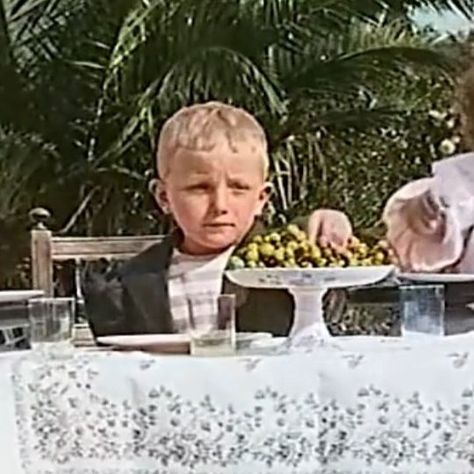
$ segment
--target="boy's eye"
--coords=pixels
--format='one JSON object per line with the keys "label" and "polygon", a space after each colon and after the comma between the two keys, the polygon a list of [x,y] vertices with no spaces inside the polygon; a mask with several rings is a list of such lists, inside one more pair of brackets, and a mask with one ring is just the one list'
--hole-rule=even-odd
{"label": "boy's eye", "polygon": [[231,189],[238,191],[247,191],[251,188],[250,187],[248,184],[240,182],[231,182],[230,185]]}
{"label": "boy's eye", "polygon": [[186,187],[186,190],[193,191],[205,191],[210,189],[210,186],[206,183],[195,183],[197,184],[193,184]]}

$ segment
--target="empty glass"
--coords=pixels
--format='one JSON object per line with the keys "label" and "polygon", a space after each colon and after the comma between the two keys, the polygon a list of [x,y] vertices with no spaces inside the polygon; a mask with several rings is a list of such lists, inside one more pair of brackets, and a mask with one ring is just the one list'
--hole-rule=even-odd
{"label": "empty glass", "polygon": [[74,320],[74,312],[75,304],[73,298],[39,298],[30,300],[29,304],[30,340],[31,349],[38,351],[66,351],[72,348],[72,335]]}
{"label": "empty glass", "polygon": [[235,353],[235,330],[235,295],[220,295],[217,299],[211,295],[205,295],[207,296],[195,297],[188,300],[189,309],[190,349],[192,355],[209,356],[214,356],[229,355]]}
{"label": "empty glass", "polygon": [[401,329],[402,337],[425,336],[444,336],[444,287],[441,285],[407,285],[400,288],[400,307]]}

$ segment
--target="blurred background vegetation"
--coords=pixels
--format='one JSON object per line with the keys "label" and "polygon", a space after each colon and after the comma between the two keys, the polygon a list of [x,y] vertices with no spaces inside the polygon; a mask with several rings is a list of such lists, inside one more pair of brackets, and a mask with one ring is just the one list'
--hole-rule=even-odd
{"label": "blurred background vegetation", "polygon": [[425,6],[440,12],[455,11],[469,19],[474,11],[474,0],[0,0],[0,286],[19,284],[19,265],[28,254],[28,211],[34,206],[46,206],[53,214],[51,228],[57,232],[82,235],[160,233],[163,222],[146,189],[154,172],[152,154],[156,134],[164,120],[181,106],[214,98],[244,107],[256,115],[267,130],[272,152],[272,179],[276,188],[267,219],[275,225],[318,206],[332,206],[348,212],[360,233],[380,232],[378,219],[384,202],[392,191],[408,180],[427,173],[432,161],[462,149],[453,90],[457,74],[473,57],[473,38],[469,35],[447,36],[417,24],[412,15]]}

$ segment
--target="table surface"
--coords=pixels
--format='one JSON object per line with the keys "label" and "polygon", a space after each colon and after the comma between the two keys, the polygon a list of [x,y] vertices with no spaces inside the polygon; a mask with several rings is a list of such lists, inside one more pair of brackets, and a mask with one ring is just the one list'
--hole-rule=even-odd
{"label": "table surface", "polygon": [[469,334],[422,342],[364,337],[341,338],[325,343],[309,338],[302,340],[285,354],[215,358],[196,358],[184,356],[156,356],[140,353],[86,352],[77,351],[70,357],[44,358],[27,351],[0,355],[0,455],[2,471],[11,474],[29,473],[76,474],[229,474],[404,473],[474,473],[474,335]]}

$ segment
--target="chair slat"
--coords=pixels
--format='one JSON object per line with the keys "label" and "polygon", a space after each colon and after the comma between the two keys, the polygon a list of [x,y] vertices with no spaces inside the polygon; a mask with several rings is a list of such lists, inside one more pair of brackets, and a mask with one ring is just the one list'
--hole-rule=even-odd
{"label": "chair slat", "polygon": [[161,241],[164,237],[155,235],[156,236],[124,237],[99,237],[95,238],[87,237],[53,237],[51,245],[51,257],[53,261],[78,260],[96,260],[102,258],[112,259],[116,258],[123,259],[128,259],[139,253],[152,245]]}

